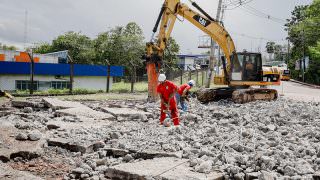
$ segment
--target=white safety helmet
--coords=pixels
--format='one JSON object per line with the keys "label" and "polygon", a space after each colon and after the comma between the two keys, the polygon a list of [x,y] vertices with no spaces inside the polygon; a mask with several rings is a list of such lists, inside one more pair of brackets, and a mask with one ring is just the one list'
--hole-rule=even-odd
{"label": "white safety helmet", "polygon": [[166,79],[166,78],[165,74],[160,74],[158,78],[159,83],[160,82],[164,82]]}
{"label": "white safety helmet", "polygon": [[195,81],[194,80],[190,80],[188,83],[189,86],[193,87],[195,85]]}

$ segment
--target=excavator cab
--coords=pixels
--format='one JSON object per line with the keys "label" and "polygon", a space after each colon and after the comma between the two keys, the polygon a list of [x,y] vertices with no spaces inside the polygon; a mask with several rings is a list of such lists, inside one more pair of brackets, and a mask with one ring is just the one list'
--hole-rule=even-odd
{"label": "excavator cab", "polygon": [[261,54],[259,53],[253,53],[243,52],[241,53],[237,53],[237,58],[231,58],[231,66],[232,70],[231,79],[233,81],[262,81],[263,74],[262,67],[262,61]]}

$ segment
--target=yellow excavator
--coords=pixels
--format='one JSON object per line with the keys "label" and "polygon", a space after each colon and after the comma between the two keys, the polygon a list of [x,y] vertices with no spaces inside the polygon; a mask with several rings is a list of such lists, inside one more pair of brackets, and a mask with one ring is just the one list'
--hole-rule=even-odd
{"label": "yellow excavator", "polygon": [[[226,30],[221,22],[219,22],[206,13],[198,4],[190,0],[192,4],[200,13],[197,12],[191,9],[185,4],[181,3],[180,0],[165,0],[155,25],[151,39],[151,41],[146,44],[146,54],[145,58],[147,63],[147,70],[149,86],[149,100],[157,100],[157,95],[156,88],[158,83],[157,79],[160,70],[165,49],[169,38],[174,27],[175,22],[180,16],[180,18],[188,21],[207,34],[220,46],[224,54],[222,59],[223,71],[221,75],[215,75],[214,79],[214,83],[218,85],[226,85],[226,88],[210,89],[202,89],[197,92],[197,97],[199,101],[203,103],[231,97],[236,103],[243,103],[258,100],[275,100],[278,96],[277,91],[272,89],[262,88],[250,88],[250,86],[256,86],[265,87],[269,85],[280,85],[280,80],[276,82],[264,81],[262,65],[262,58],[260,53],[253,53],[245,52],[237,53],[236,50],[235,45],[230,35]],[[156,39],[154,38],[159,26],[160,25],[159,33]]]}

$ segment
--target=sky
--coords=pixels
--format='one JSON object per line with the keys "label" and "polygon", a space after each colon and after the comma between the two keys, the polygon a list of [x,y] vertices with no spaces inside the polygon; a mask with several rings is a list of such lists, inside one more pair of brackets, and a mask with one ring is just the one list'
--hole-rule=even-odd
{"label": "sky", "polygon": [[[0,43],[17,46],[20,48],[24,48],[25,27],[27,27],[27,43],[31,44],[45,42],[50,42],[58,36],[68,31],[73,31],[80,32],[94,39],[98,34],[116,26],[124,26],[130,22],[136,22],[143,30],[146,40],[149,41],[157,17],[164,0],[0,0]],[[252,10],[248,12],[248,8],[253,8],[268,15],[283,20],[290,18],[291,12],[296,5],[310,4],[313,0],[247,0],[251,2],[246,5],[232,10],[232,6],[226,9],[224,22],[225,27],[234,40],[238,51],[245,49],[249,51],[258,51],[260,48],[263,52],[266,42],[270,40],[274,41],[279,44],[286,44],[287,33],[284,29],[283,23],[275,22],[266,18],[262,18],[252,14]],[[186,21],[180,22],[178,20],[172,34],[180,46],[180,53],[185,54],[198,54],[208,50],[198,48],[200,36],[205,34]],[[219,0],[194,0],[213,17],[215,17]],[[191,7],[191,4],[186,0],[180,0],[185,3]],[[234,0],[223,0],[227,3]],[[27,21],[25,20],[27,10]]]}

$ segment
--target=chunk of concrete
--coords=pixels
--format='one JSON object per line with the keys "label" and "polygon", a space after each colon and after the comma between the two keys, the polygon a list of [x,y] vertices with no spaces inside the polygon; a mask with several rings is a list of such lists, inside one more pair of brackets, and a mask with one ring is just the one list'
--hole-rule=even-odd
{"label": "chunk of concrete", "polygon": [[54,121],[48,121],[50,122],[46,123],[48,129],[50,130],[55,129],[59,129],[61,126],[58,122]]}
{"label": "chunk of concrete", "polygon": [[141,159],[140,158],[147,160],[145,159],[150,159],[164,157],[170,157],[181,158],[182,156],[182,152],[177,152],[173,153],[163,152],[155,151],[147,150],[149,151],[144,151],[138,152],[135,154],[135,158],[137,159]]}
{"label": "chunk of concrete", "polygon": [[14,126],[2,121],[0,121],[1,126],[0,129],[0,141],[3,142],[3,146],[0,150],[0,161],[5,162],[6,162],[17,157],[21,157],[24,159],[28,159],[28,160],[39,157],[43,152],[42,147],[45,142],[42,138],[38,141],[20,141],[15,139],[15,136],[11,136],[11,134],[18,134],[19,132]]}
{"label": "chunk of concrete", "polygon": [[85,117],[89,118],[93,118],[97,120],[112,120],[116,118],[113,115],[102,112],[96,111],[88,107],[75,107],[77,108],[73,108],[57,110],[55,114],[59,116],[65,116],[63,115],[72,116]]}
{"label": "chunk of concrete", "polygon": [[102,110],[111,114],[117,117],[119,116],[124,117],[130,117],[130,119],[142,119],[140,118],[144,116],[151,117],[152,115],[152,114],[148,112],[143,112],[145,111],[138,110],[127,108],[113,108],[105,107],[107,108],[102,108]]}
{"label": "chunk of concrete", "polygon": [[125,155],[129,154],[129,151],[128,150],[120,149],[110,148],[106,148],[105,151],[107,152],[107,156],[122,157],[127,156]]}
{"label": "chunk of concrete", "polygon": [[224,178],[223,174],[215,172],[211,172],[210,174],[206,174],[194,172],[188,165],[188,159],[168,158],[156,158],[152,160],[146,160],[138,162],[132,163],[122,164],[112,167],[108,168],[105,173],[105,177],[113,179],[145,179],[148,177],[163,179],[189,179],[198,180],[202,179],[219,180]]}
{"label": "chunk of concrete", "polygon": [[55,146],[63,148],[71,151],[72,152],[78,152],[85,153],[87,148],[85,147],[87,146],[77,143],[76,143],[71,140],[63,138],[51,138],[47,140],[48,144],[48,146]]}
{"label": "chunk of concrete", "polygon": [[60,109],[77,108],[86,107],[86,106],[78,102],[68,101],[64,101],[54,98],[43,98],[42,100],[46,106],[55,110]]}
{"label": "chunk of concrete", "polygon": [[14,107],[20,108],[31,107],[40,108],[44,107],[44,104],[38,102],[23,100],[13,100],[12,102],[11,100],[11,105]]}

